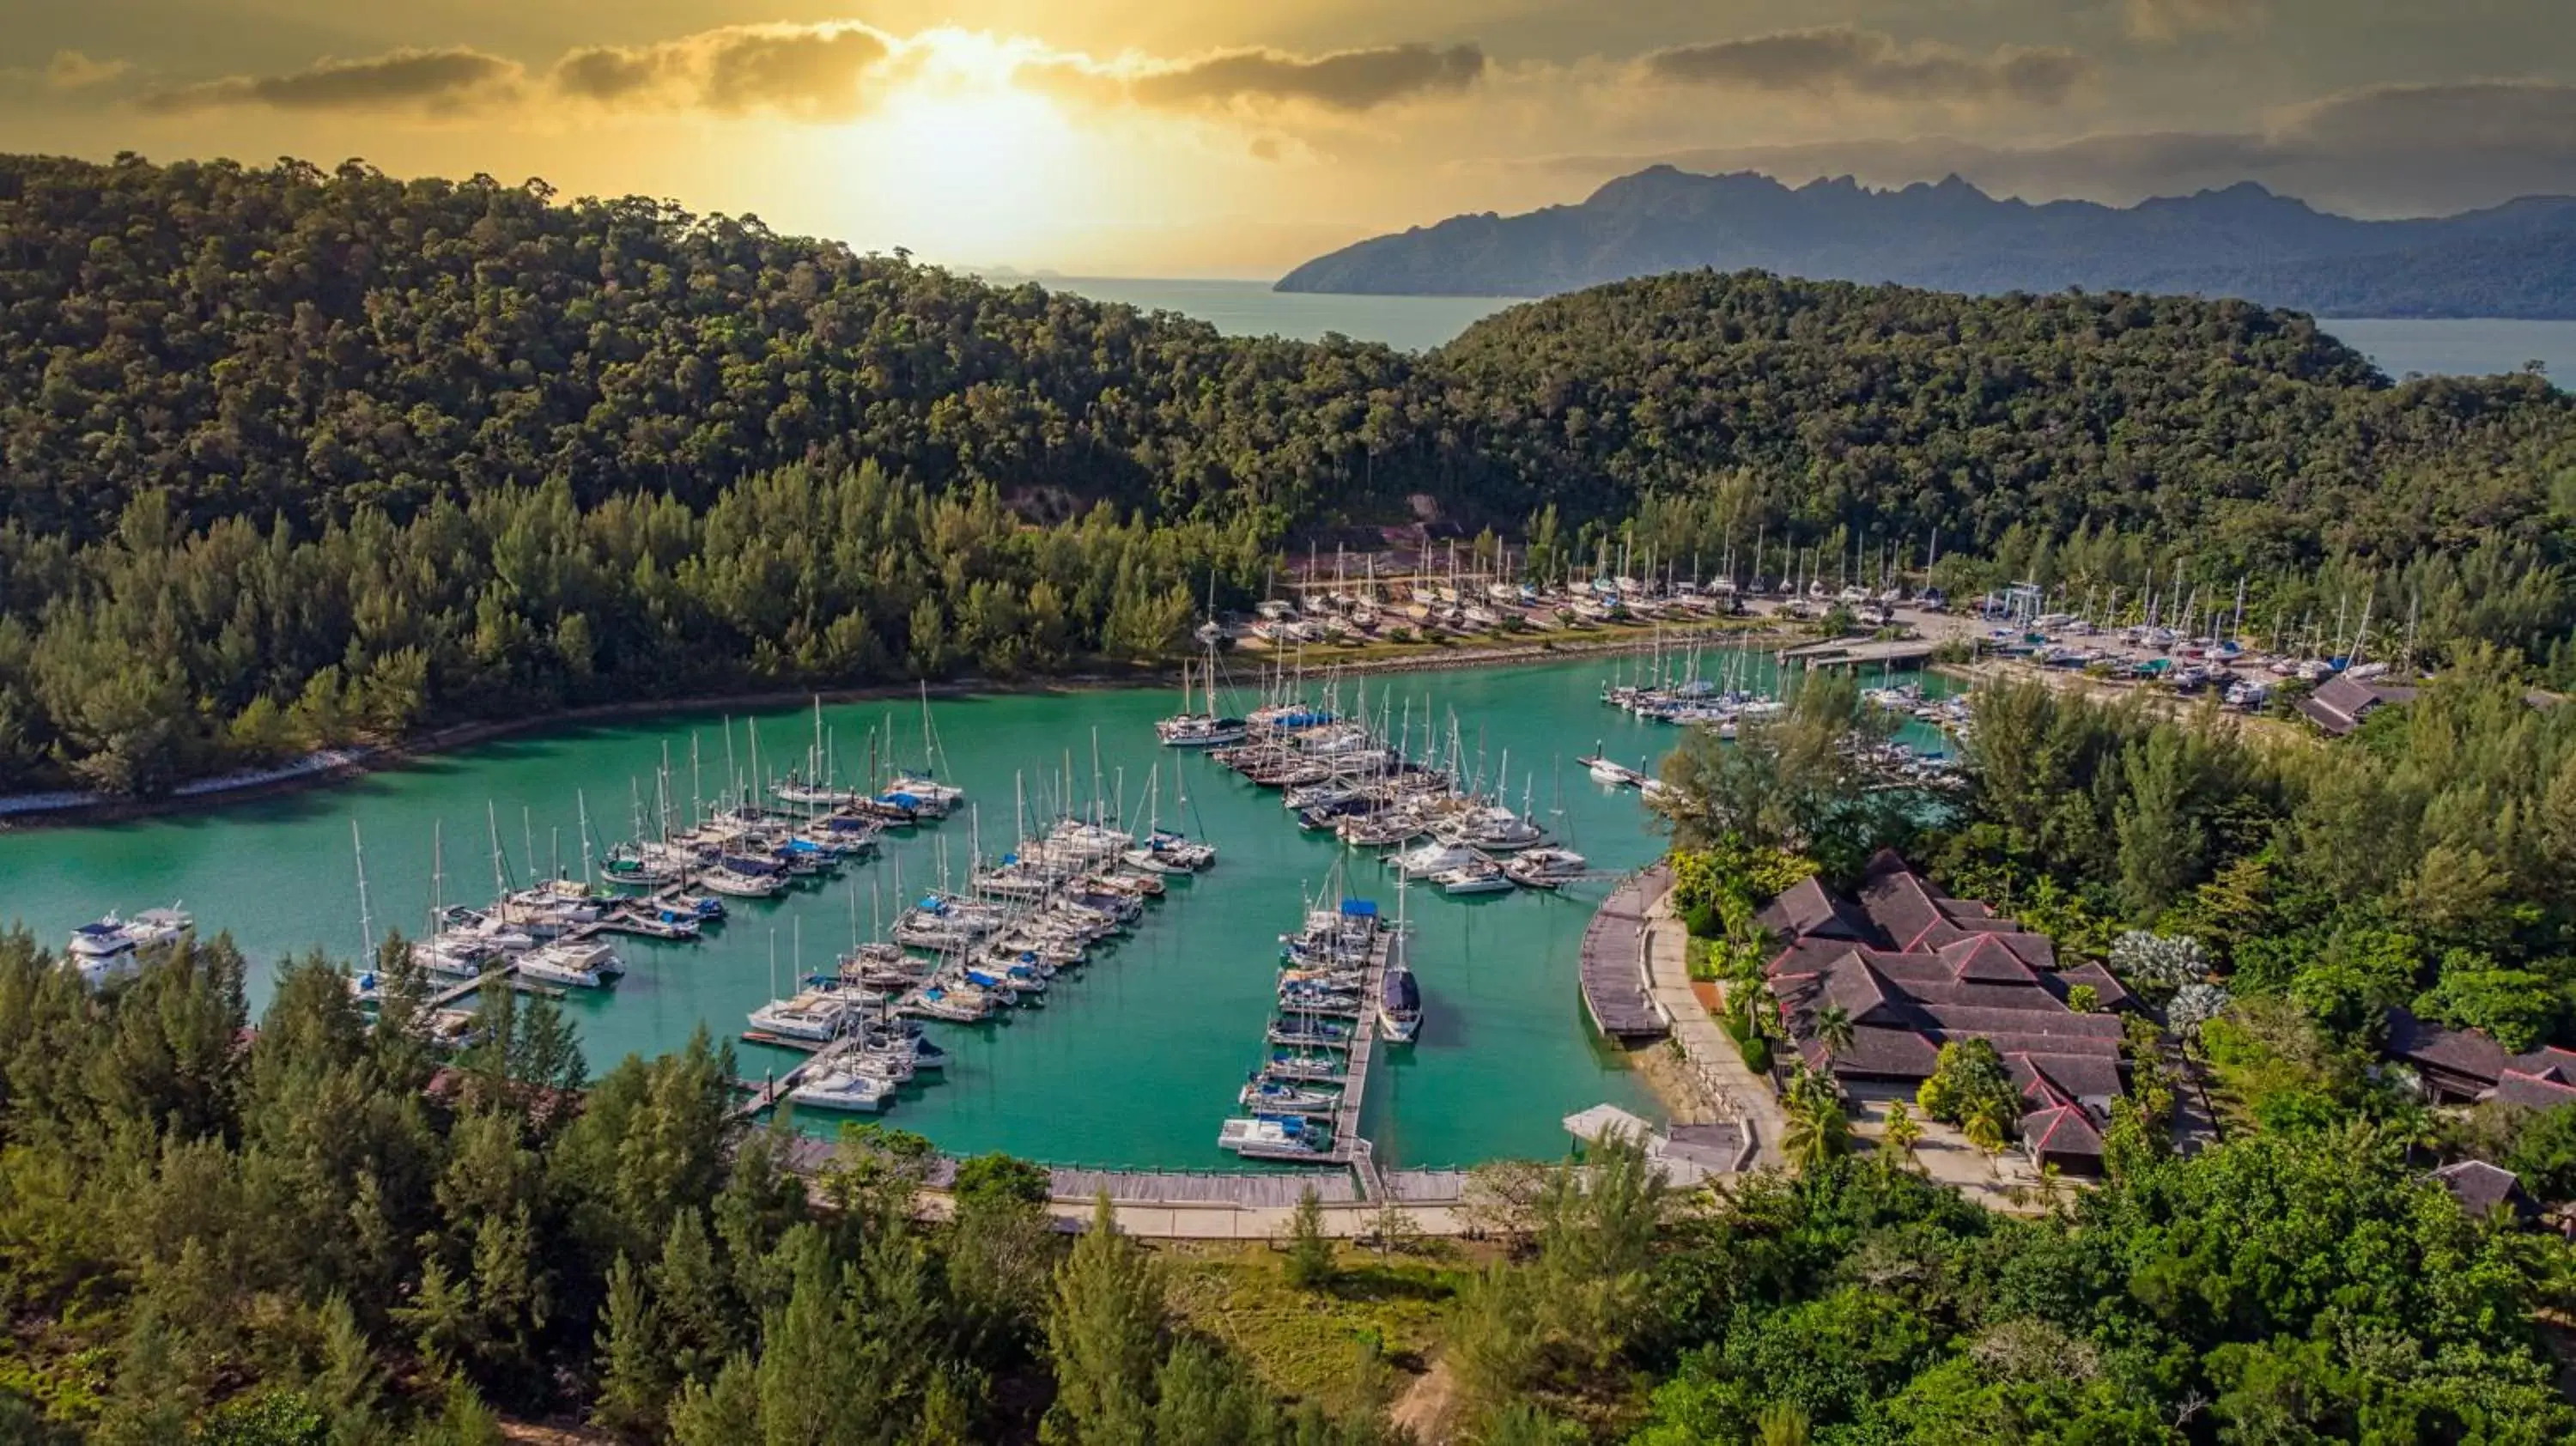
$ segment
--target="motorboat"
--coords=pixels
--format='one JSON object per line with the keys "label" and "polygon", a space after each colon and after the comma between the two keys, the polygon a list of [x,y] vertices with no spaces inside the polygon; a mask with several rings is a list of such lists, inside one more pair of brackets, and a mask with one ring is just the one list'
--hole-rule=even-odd
{"label": "motorboat", "polygon": [[851,1017],[851,1003],[834,991],[808,990],[783,1000],[774,1000],[750,1012],[749,1024],[752,1029],[782,1038],[827,1043],[843,1034]]}
{"label": "motorboat", "polygon": [[823,1070],[801,1082],[789,1092],[789,1099],[798,1106],[831,1111],[880,1113],[895,1091],[892,1081],[853,1069],[835,1067]]}
{"label": "motorboat", "polygon": [[1311,1127],[1303,1118],[1292,1115],[1257,1115],[1252,1117],[1227,1119],[1222,1123],[1218,1143],[1221,1148],[1240,1153],[1280,1155],[1323,1154],[1331,1149],[1330,1130]]}
{"label": "motorboat", "polygon": [[602,988],[624,972],[622,963],[609,946],[593,941],[550,943],[523,956],[516,962],[520,975],[534,982],[580,988]]}
{"label": "motorboat", "polygon": [[1461,843],[1435,839],[1415,848],[1390,855],[1389,864],[1402,879],[1427,878],[1464,867],[1479,861],[1477,852]]}
{"label": "motorboat", "polygon": [[1498,865],[1481,858],[1469,864],[1432,875],[1428,880],[1445,894],[1453,896],[1468,896],[1507,891],[1513,887],[1513,882]]}
{"label": "motorboat", "polygon": [[1502,861],[1500,867],[1511,881],[1524,887],[1536,889],[1553,889],[1583,876],[1588,869],[1588,860],[1571,850],[1558,846],[1532,849]]}

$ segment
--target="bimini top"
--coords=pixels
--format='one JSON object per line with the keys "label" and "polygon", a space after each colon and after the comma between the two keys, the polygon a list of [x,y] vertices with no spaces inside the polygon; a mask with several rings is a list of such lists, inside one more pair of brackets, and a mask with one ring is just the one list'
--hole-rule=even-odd
{"label": "bimini top", "polygon": [[1385,975],[1383,986],[1383,1004],[1388,1011],[1396,1013],[1418,1013],[1421,1006],[1417,978],[1408,970],[1398,968]]}
{"label": "bimini top", "polygon": [[1374,918],[1377,914],[1377,905],[1371,900],[1353,898],[1344,900],[1341,905],[1341,911],[1344,916],[1362,918]]}

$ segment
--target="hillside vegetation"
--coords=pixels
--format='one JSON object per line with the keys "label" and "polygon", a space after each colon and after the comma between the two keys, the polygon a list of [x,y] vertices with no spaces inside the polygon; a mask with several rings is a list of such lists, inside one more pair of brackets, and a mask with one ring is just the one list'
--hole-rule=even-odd
{"label": "hillside vegetation", "polygon": [[559,203],[542,184],[392,179],[372,170],[0,158],[0,790],[72,783],[147,794],[189,775],[312,746],[560,703],[971,672],[1010,674],[1166,656],[1198,602],[1241,603],[1292,530],[1437,516],[1531,534],[1541,570],[1588,558],[1608,528],[1646,518],[1667,558],[1753,540],[1845,551],[1855,538],[1968,556],[2086,536],[2220,577],[2350,558],[2395,565],[2468,544],[2504,546],[2557,597],[2576,436],[2569,397],[2533,377],[2392,385],[2304,318],[2239,304],[2121,295],[1987,298],[1699,272],[1625,283],[1504,312],[1436,352],[1222,337],[1202,323],[954,275],[640,199]]}

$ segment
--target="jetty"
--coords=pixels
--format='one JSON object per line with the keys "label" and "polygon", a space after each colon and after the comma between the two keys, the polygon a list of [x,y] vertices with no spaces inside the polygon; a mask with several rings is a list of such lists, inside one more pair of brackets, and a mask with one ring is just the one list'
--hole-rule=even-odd
{"label": "jetty", "polygon": [[1290,1146],[1247,1143],[1231,1147],[1241,1157],[1265,1161],[1350,1167],[1356,1170],[1365,1191],[1377,1176],[1368,1143],[1359,1133],[1370,1066],[1380,1036],[1372,1013],[1384,990],[1386,975],[1403,935],[1399,926],[1378,925],[1370,938],[1360,994],[1362,1005],[1348,1038],[1338,1046],[1345,1058],[1338,1101],[1331,1110],[1332,1136],[1330,1147],[1319,1151]]}
{"label": "jetty", "polygon": [[1835,639],[1782,649],[1775,655],[1780,662],[1799,661],[1812,668],[1900,666],[1928,661],[1939,646],[1930,640],[1914,639],[1878,641],[1845,639]]}
{"label": "jetty", "polygon": [[1661,863],[1628,878],[1606,898],[1586,929],[1581,942],[1579,973],[1585,1007],[1598,1033],[1623,1044],[1667,1038],[1671,1024],[1650,997],[1646,971],[1647,912],[1672,886],[1670,864]]}

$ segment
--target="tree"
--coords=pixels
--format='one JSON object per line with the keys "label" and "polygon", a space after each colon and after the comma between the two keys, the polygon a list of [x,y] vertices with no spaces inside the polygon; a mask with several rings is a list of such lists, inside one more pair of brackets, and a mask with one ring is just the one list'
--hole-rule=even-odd
{"label": "tree", "polygon": [[1301,1289],[1317,1289],[1329,1284],[1336,1274],[1333,1244],[1324,1229],[1323,1213],[1317,1192],[1310,1185],[1301,1194],[1293,1216],[1284,1274],[1290,1284]]}
{"label": "tree", "polygon": [[601,1382],[595,1418],[609,1429],[631,1438],[647,1437],[661,1425],[675,1381],[642,1280],[627,1257],[619,1255],[608,1277],[607,1307],[597,1334]]}
{"label": "tree", "polygon": [[1936,1057],[1936,1070],[1918,1090],[1917,1103],[1927,1117],[1966,1129],[1971,1122],[1982,1122],[1989,1137],[2006,1138],[2017,1115],[2018,1095],[1993,1043],[1977,1036],[1944,1043]]}
{"label": "tree", "polygon": [[2201,765],[2191,732],[2178,725],[2164,723],[2151,729],[2142,742],[2131,744],[2125,759],[2125,796],[2116,810],[2121,897],[2136,917],[2151,917],[2182,894],[2200,875],[2205,839],[2195,799]]}
{"label": "tree", "polygon": [[1850,1013],[1840,1005],[1828,1003],[1818,1007],[1811,1017],[1811,1030],[1815,1039],[1823,1047],[1828,1062],[1850,1049],[1856,1037],[1856,1027]]}
{"label": "tree", "polygon": [[1265,1440],[1272,1428],[1272,1407],[1258,1385],[1236,1361],[1192,1338],[1178,1341],[1156,1373],[1153,1439],[1157,1446],[1229,1446]]}
{"label": "tree", "polygon": [[1787,1126],[1781,1142],[1782,1152],[1794,1170],[1803,1175],[1817,1174],[1849,1151],[1850,1128],[1839,1091],[1830,1078],[1800,1067],[1793,1074],[1787,1093]]}
{"label": "tree", "polygon": [[1922,1136],[1922,1127],[1902,1101],[1890,1102],[1882,1130],[1883,1145],[1890,1159],[1900,1159],[1909,1167],[1918,1164],[1912,1153]]}
{"label": "tree", "polygon": [[1811,675],[1802,678],[1783,714],[1739,724],[1735,741],[1723,744],[1712,730],[1691,729],[1661,768],[1665,788],[1650,801],[1683,850],[1722,846],[1803,853],[1825,865],[1829,872],[1853,873],[1875,848],[1902,837],[1908,825],[1906,793],[1880,747],[1896,726],[1887,711],[1862,704],[1855,681],[1841,676]]}
{"label": "tree", "polygon": [[749,1358],[738,1356],[728,1360],[709,1383],[690,1383],[672,1408],[671,1433],[675,1446],[741,1446],[764,1438],[757,1373]]}
{"label": "tree", "polygon": [[1045,1329],[1056,1370],[1058,1395],[1045,1420],[1044,1437],[1059,1446],[1141,1446],[1151,1432],[1151,1389],[1165,1327],[1164,1290],[1154,1263],[1118,1230],[1106,1193],[1098,1197],[1090,1224],[1056,1274],[1054,1303]]}
{"label": "tree", "polygon": [[1807,1414],[1792,1403],[1774,1402],[1764,1407],[1756,1419],[1755,1446],[1806,1446],[1810,1439],[1810,1422]]}

